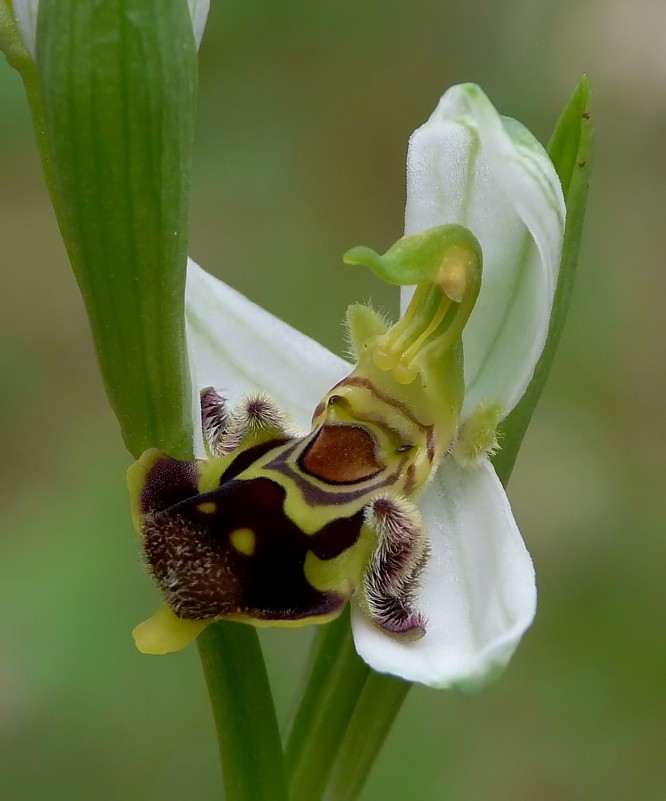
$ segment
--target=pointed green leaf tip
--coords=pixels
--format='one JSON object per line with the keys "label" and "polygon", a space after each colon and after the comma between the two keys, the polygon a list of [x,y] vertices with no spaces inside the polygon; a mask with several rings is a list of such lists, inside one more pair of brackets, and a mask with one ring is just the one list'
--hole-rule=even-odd
{"label": "pointed green leaf tip", "polygon": [[192,437],[190,383],[185,342],[184,308],[190,156],[193,137],[196,83],[196,51],[188,5],[180,0],[107,0],[103,3],[82,3],[75,0],[42,0],[39,11],[36,58],[44,111],[44,125],[53,176],[53,199],[62,233],[86,305],[106,387],[129,450],[136,455],[150,446],[158,446],[175,456],[190,457]]}
{"label": "pointed green leaf tip", "polygon": [[591,115],[591,89],[588,77],[583,75],[559,118],[547,150],[561,181],[566,203],[567,214],[560,268],[546,343],[532,379],[522,399],[501,426],[502,449],[492,460],[504,485],[508,481],[522,440],[548,376],[562,332],[571,299],[582,236],[589,186],[593,140],[593,125]]}

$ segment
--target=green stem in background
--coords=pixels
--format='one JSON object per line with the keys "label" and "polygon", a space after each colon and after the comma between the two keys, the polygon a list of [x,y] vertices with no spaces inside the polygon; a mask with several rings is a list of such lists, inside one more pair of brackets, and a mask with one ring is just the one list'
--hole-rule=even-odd
{"label": "green stem in background", "polygon": [[228,622],[218,622],[208,627],[197,639],[202,664],[214,713],[221,758],[226,801],[288,801],[281,743],[276,716],[263,658],[256,631],[247,625]]}
{"label": "green stem in background", "polygon": [[[590,90],[588,79],[583,76],[568,102],[557,124],[548,150],[562,183],[567,209],[567,218],[560,269],[546,345],[524,397],[502,425],[502,449],[493,460],[498,476],[506,487],[523,438],[549,373],[568,309],[578,258],[588,190],[592,140],[592,129],[589,110]],[[339,737],[334,744],[324,726],[316,726],[306,691],[296,719],[305,730],[310,719],[316,742],[308,741],[307,746],[311,751],[326,750],[330,761],[320,760],[318,767],[322,775],[332,775],[328,798],[332,801],[353,801],[361,791],[390,728],[411,685],[389,676],[376,675],[365,666],[366,678],[362,680],[362,663],[354,651],[351,631],[347,629],[342,640],[336,640],[336,645],[346,656],[338,665],[339,672],[357,675],[356,682],[345,699],[345,710],[350,711],[348,727],[343,731],[343,721],[338,719],[336,727]],[[323,720],[328,715],[340,715],[335,694],[327,689],[316,715]],[[319,662],[331,661],[332,656],[323,645],[317,656],[314,671],[319,671]],[[301,758],[294,752],[290,761],[291,766],[300,764]],[[310,776],[314,785],[319,786],[321,778]]]}
{"label": "green stem in background", "polygon": [[[190,158],[194,127],[196,87],[196,50],[185,0],[106,0],[102,3],[55,0],[41,0],[36,65],[24,47],[6,0],[0,0],[0,46],[24,81],[45,176],[62,235],[86,305],[104,379],[128,449],[136,457],[150,445],[183,459],[192,458],[192,414],[184,321],[184,298]],[[283,761],[272,698],[256,631],[236,624],[217,624],[199,638],[199,649],[212,703],[224,768],[227,801],[286,801]]]}
{"label": "green stem in background", "polygon": [[299,707],[290,731],[285,753],[286,767],[289,775],[290,801],[316,801],[322,797],[333,765],[333,760],[342,742],[359,695],[369,674],[369,667],[357,657],[350,635],[350,617],[348,607],[339,618],[322,629],[315,644],[312,662],[313,666]]}
{"label": "green stem in background", "polygon": [[354,801],[361,791],[398,713],[412,685],[407,682],[370,671],[346,732],[343,746],[336,761],[326,797],[328,801]]}

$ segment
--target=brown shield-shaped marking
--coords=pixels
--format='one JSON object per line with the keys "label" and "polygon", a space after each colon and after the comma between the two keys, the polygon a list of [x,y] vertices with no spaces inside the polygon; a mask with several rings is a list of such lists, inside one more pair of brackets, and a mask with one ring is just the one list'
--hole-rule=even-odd
{"label": "brown shield-shaped marking", "polygon": [[324,425],[299,459],[299,465],[304,472],[327,483],[334,484],[350,484],[369,479],[378,474],[384,467],[378,460],[376,454],[376,443],[374,438],[364,427],[353,425]]}

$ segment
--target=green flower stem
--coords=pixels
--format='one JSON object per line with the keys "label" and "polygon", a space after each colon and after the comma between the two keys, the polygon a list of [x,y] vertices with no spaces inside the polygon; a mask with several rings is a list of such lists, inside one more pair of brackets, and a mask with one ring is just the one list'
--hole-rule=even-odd
{"label": "green flower stem", "polygon": [[326,797],[330,801],[354,801],[361,791],[379,752],[412,685],[408,682],[370,671],[348,726],[343,745],[336,761]]}
{"label": "green flower stem", "polygon": [[[588,80],[584,75],[567,104],[556,126],[549,148],[549,153],[562,183],[567,209],[567,220],[559,275],[546,345],[531,382],[524,397],[502,426],[502,450],[492,459],[498,475],[504,486],[508,483],[522,440],[547,378],[567,313],[577,264],[588,190],[592,140],[592,130],[589,113],[590,89]],[[313,737],[307,745],[313,753],[320,749],[327,753],[330,763],[319,759],[320,776],[332,774],[328,797],[332,801],[353,801],[361,791],[393,721],[411,685],[393,678],[374,674],[366,667],[368,678],[361,682],[363,666],[353,647],[351,632],[348,628],[343,637],[322,643],[313,672],[319,671],[319,663],[330,661],[334,658],[327,648],[336,646],[344,656],[339,658],[337,671],[357,675],[357,681],[345,697],[344,711],[349,721],[341,743],[331,749],[330,734],[320,727],[314,726],[314,711],[309,711],[310,701],[306,704],[307,690],[298,713],[303,730],[307,729],[307,717],[311,720]],[[326,691],[324,706],[331,713],[336,709],[338,716],[336,728],[343,731],[342,710],[336,708],[335,699]],[[322,779],[310,774],[310,779],[316,787]]]}
{"label": "green flower stem", "polygon": [[285,756],[289,781],[291,801],[318,801],[323,795],[335,757],[346,734],[347,727],[363,687],[370,674],[369,668],[356,654],[350,634],[349,609],[338,619],[325,627],[320,633],[315,647],[312,670],[289,735]]}
{"label": "green flower stem", "polygon": [[247,625],[228,622],[219,622],[210,626],[198,637],[197,642],[214,714],[221,757],[226,801],[287,801],[288,797],[281,744],[276,716],[263,658],[256,631]]}

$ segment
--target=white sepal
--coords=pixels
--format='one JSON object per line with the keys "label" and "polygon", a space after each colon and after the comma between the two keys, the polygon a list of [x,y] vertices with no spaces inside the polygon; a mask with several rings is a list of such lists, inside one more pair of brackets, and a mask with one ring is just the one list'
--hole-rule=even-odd
{"label": "white sepal", "polygon": [[436,477],[418,501],[432,550],[418,597],[417,608],[427,616],[426,635],[418,641],[404,642],[377,629],[356,604],[352,608],[352,622],[355,645],[360,656],[375,670],[436,687],[464,686],[476,687],[493,678],[507,663],[536,612],[536,593],[533,565],[516,525],[506,494],[488,460],[477,467],[465,470],[449,457],[440,467]]}
{"label": "white sepal", "polygon": [[[453,87],[445,93],[428,121],[411,135],[408,155],[405,229],[408,234],[446,223],[459,223],[470,229],[481,242],[484,263],[481,294],[463,333],[466,393],[463,418],[480,402],[499,403],[504,417],[515,406],[527,387],[545,342],[559,266],[565,219],[565,204],[557,173],[544,149],[526,128],[514,120],[500,116],[481,89],[472,83]],[[410,292],[403,290],[403,305]]]}
{"label": "white sepal", "polygon": [[[300,428],[308,431],[313,410],[325,392],[350,372],[351,365],[333,354],[321,345],[266,311],[189,260],[186,289],[186,318],[188,342],[197,405],[199,389],[211,385],[226,393],[231,402],[237,402],[243,394],[263,391],[284,408]],[[196,409],[196,426],[200,426]]]}

